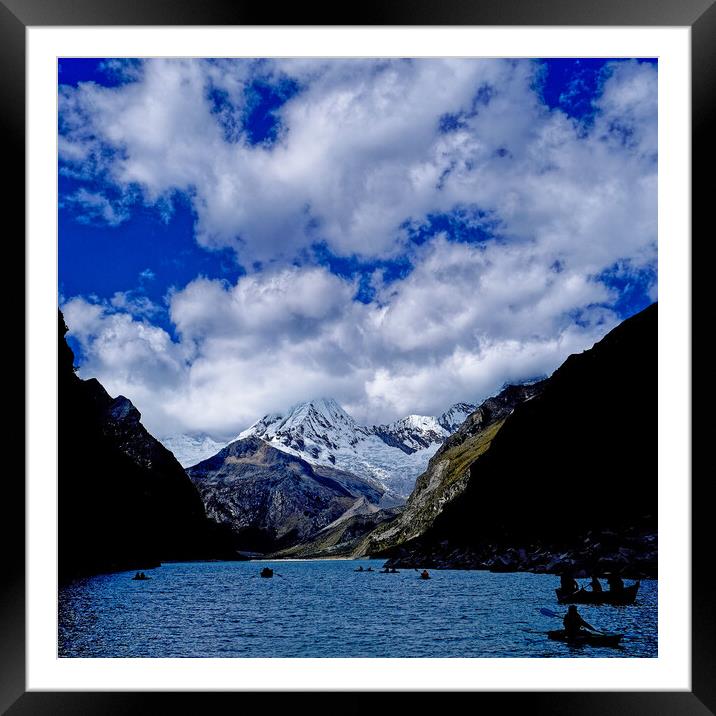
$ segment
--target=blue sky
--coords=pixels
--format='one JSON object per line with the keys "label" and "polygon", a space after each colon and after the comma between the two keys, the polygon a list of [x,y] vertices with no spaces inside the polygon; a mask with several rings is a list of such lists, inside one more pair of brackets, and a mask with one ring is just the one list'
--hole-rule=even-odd
{"label": "blue sky", "polygon": [[124,393],[138,405],[149,427],[161,435],[184,432],[230,437],[262,414],[317,395],[333,395],[363,421],[386,420],[411,412],[434,413],[455,401],[483,399],[503,382],[551,372],[569,353],[587,347],[619,321],[656,299],[656,62],[652,60],[285,60],[154,61],[62,59],[59,64],[59,287],[82,376],[96,375],[112,393]]}

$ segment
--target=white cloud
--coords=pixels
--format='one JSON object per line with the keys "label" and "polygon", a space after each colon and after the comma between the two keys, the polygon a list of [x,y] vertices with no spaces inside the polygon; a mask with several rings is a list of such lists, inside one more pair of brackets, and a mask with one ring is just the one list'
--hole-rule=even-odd
{"label": "white cloud", "polygon": [[[205,247],[232,246],[245,267],[262,260],[263,270],[243,276],[234,285],[200,276],[167,296],[175,337],[151,323],[154,307],[135,292],[119,293],[106,303],[76,297],[64,304],[68,325],[86,355],[81,374],[97,376],[113,394],[121,392],[136,402],[153,432],[200,431],[227,438],[264,413],[316,395],[333,395],[362,420],[384,421],[412,412],[436,413],[454,401],[483,399],[507,381],[551,372],[569,353],[588,347],[619,320],[609,308],[618,296],[594,278],[617,263],[632,272],[656,266],[656,70],[635,62],[616,65],[595,105],[594,125],[586,128],[557,109],[550,111],[533,91],[534,65],[500,60],[340,61],[195,62],[158,60],[145,63],[136,81],[109,89],[90,84],[62,90],[60,151],[67,173],[101,178],[119,197],[138,192],[166,214],[174,191],[187,192],[197,216],[196,238]],[[303,90],[277,110],[285,130],[273,147],[251,146],[242,135],[228,142],[225,127],[238,128],[246,84],[259,72],[263,78],[294,77]],[[353,300],[358,286],[306,261],[306,249],[320,239],[337,255],[387,258],[408,253],[414,269],[401,281],[383,282],[379,270],[374,274],[375,300],[366,305]],[[420,226],[430,214],[449,213],[457,208],[478,207],[496,227],[497,238],[479,244],[457,244],[438,236],[416,248],[403,225]],[[110,211],[100,196],[83,198],[91,217]],[[223,90],[231,103],[212,115],[210,89]],[[453,132],[438,131],[444,113],[461,115]],[[475,100],[478,88],[487,86],[489,101]],[[107,222],[122,220],[118,208],[104,218]]]}
{"label": "white cloud", "polygon": [[[501,233],[513,240],[539,241],[544,252],[573,254],[578,245],[585,267],[599,268],[620,247],[626,256],[642,249],[656,236],[656,69],[646,64],[620,63],[605,84],[593,130],[585,136],[576,123],[559,111],[548,111],[533,90],[535,67],[528,61],[479,60],[288,62],[261,64],[263,74],[296,77],[305,88],[277,112],[287,131],[272,149],[226,140],[218,115],[213,113],[208,90],[221,88],[231,100],[219,114],[233,111],[235,123],[242,109],[243,85],[255,75],[254,64],[156,60],[146,63],[138,81],[108,89],[91,83],[61,90],[61,151],[65,171],[100,174],[122,193],[139,186],[146,201],[167,212],[167,198],[176,190],[190,193],[197,216],[196,239],[207,247],[232,246],[243,263],[289,259],[318,238],[340,255],[390,256],[404,247],[401,223],[472,204],[499,217]],[[437,132],[442,114],[463,112],[462,128],[447,134]],[[99,197],[87,197],[90,216],[105,213],[112,224],[125,216],[108,206],[92,207]],[[478,87],[491,86],[490,101],[470,113]]]}
{"label": "white cloud", "polygon": [[231,288],[221,281],[199,278],[171,297],[170,305],[171,317],[184,339],[199,341],[216,336],[230,336],[253,341],[263,334],[282,336],[285,340],[300,340],[314,336],[326,322],[330,322],[346,305],[350,305],[355,287],[323,269],[312,267],[302,270],[294,267],[275,272],[267,272],[246,276]]}
{"label": "white cloud", "polygon": [[604,285],[565,271],[558,273],[502,245],[485,251],[478,247],[451,244],[441,239],[426,248],[410,276],[383,289],[379,300],[367,305],[352,300],[356,286],[318,267],[284,269],[241,277],[236,285],[200,278],[170,296],[170,314],[179,338],[174,343],[167,332],[146,322],[141,306],[127,302],[97,303],[74,297],[63,306],[70,329],[88,357],[81,370],[82,376],[96,376],[111,392],[124,394],[138,404],[150,429],[161,435],[176,431],[207,432],[217,437],[231,437],[266,412],[284,410],[289,404],[322,395],[334,396],[361,420],[381,422],[413,412],[436,413],[457,400],[478,400],[494,392],[503,382],[551,372],[570,352],[588,347],[617,322],[615,314],[597,307],[583,312],[579,328],[566,314],[609,297]]}

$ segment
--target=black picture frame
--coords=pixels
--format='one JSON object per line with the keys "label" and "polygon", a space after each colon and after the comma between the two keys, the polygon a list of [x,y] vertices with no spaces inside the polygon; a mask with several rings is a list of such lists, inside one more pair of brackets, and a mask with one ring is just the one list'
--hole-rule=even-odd
{"label": "black picture frame", "polygon": [[[477,0],[370,0],[354,5],[293,4],[285,8],[244,2],[165,0],[0,0],[0,82],[4,106],[0,115],[6,164],[14,179],[5,191],[6,207],[15,207],[16,236],[24,236],[24,191],[25,159],[25,31],[28,26],[165,25],[460,25],[690,26],[692,46],[692,212],[694,233],[706,225],[710,165],[716,157],[714,149],[716,66],[716,0],[492,0],[485,2]],[[507,708],[524,709],[533,714],[716,714],[716,598],[710,573],[714,543],[710,523],[711,502],[706,498],[707,476],[692,475],[692,689],[684,692],[470,692],[470,708]],[[16,523],[4,523],[9,532],[5,539],[0,612],[0,709],[15,716],[34,713],[140,713],[170,708],[169,699],[182,708],[214,709],[217,699],[232,699],[235,707],[261,695],[223,693],[25,692],[25,558],[19,545],[24,543],[24,486],[17,474],[7,474],[3,485],[4,517],[14,512]],[[347,699],[345,693],[321,693],[321,708],[353,713],[363,709],[394,708],[405,702],[405,694],[383,694],[379,700],[369,693]],[[312,693],[276,693],[271,694],[271,708],[304,706]],[[448,694],[420,694],[420,706],[438,707]],[[21,370],[23,342],[17,339],[12,371]],[[24,335],[24,323],[16,333]]]}

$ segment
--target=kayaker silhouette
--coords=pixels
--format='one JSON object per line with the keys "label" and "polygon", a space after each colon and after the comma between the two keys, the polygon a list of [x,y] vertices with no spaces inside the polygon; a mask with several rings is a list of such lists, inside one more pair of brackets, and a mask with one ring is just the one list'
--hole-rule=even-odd
{"label": "kayaker silhouette", "polygon": [[602,586],[598,579],[596,575],[592,575],[590,584],[592,592],[602,592],[603,590]]}
{"label": "kayaker silhouette", "polygon": [[563,621],[565,632],[568,638],[574,638],[579,635],[583,627],[595,632],[598,631],[583,619],[574,605],[570,605],[567,612],[564,617]]}
{"label": "kayaker silhouette", "polygon": [[624,590],[624,583],[622,579],[617,575],[611,574],[608,578],[609,592],[620,592]]}
{"label": "kayaker silhouette", "polygon": [[579,590],[579,585],[572,575],[566,572],[561,575],[560,580],[561,591],[565,595],[573,594]]}

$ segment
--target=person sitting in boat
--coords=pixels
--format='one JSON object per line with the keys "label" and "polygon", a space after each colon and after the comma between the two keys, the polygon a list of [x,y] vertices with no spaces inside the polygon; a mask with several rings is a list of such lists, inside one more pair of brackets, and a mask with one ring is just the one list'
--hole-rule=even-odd
{"label": "person sitting in boat", "polygon": [[560,580],[560,585],[562,594],[567,595],[573,594],[579,590],[579,585],[572,575],[566,572],[561,575]]}
{"label": "person sitting in boat", "polygon": [[427,570],[423,570],[420,576],[421,576],[422,579],[430,579],[430,576]]}
{"label": "person sitting in boat", "polygon": [[597,592],[601,593],[603,590],[602,586],[599,580],[594,573],[591,578],[590,586],[592,592]]}
{"label": "person sitting in boat", "polygon": [[355,571],[359,572],[363,572],[364,570],[362,565],[355,570]]}
{"label": "person sitting in boat", "polygon": [[624,582],[618,575],[612,574],[608,577],[609,592],[620,592],[624,590]]}
{"label": "person sitting in boat", "polygon": [[569,638],[573,638],[579,635],[583,627],[592,631],[598,631],[584,620],[579,613],[575,605],[570,605],[567,612],[564,617],[563,622],[566,635]]}

